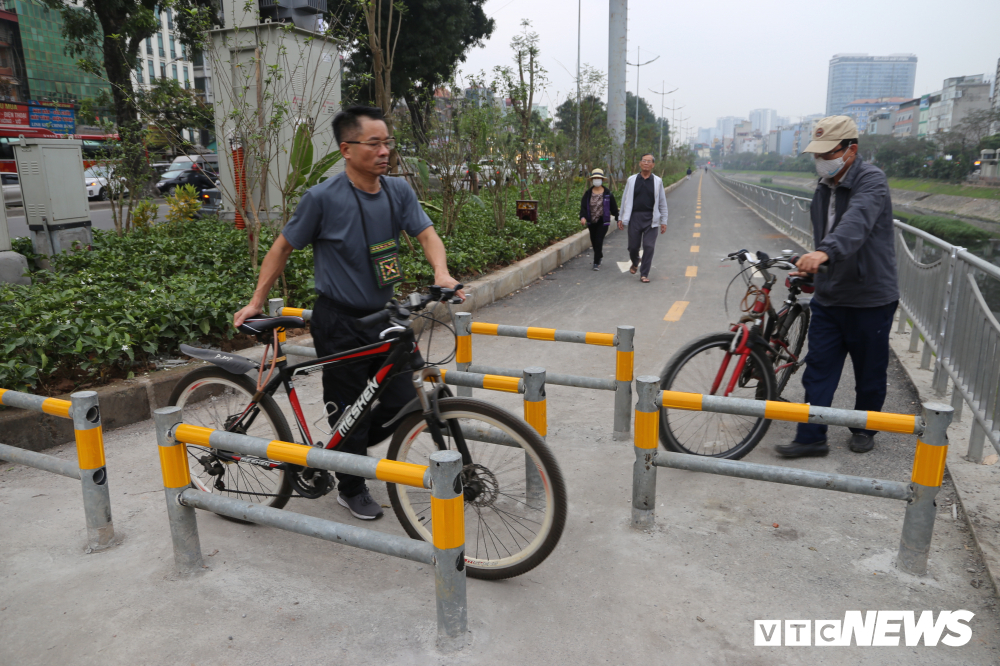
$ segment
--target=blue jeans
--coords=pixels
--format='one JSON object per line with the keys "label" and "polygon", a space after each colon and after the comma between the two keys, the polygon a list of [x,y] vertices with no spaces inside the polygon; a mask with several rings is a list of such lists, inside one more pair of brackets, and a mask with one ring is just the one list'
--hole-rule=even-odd
{"label": "blue jeans", "polygon": [[[883,306],[868,308],[856,308],[840,306],[823,306],[814,300],[810,303],[811,320],[808,336],[808,353],[805,361],[806,367],[802,378],[806,402],[818,406],[830,407],[839,383],[846,355],[850,354],[855,376],[855,410],[881,411],[887,392],[887,369],[889,357],[889,335],[898,300]],[[827,424],[799,423],[795,442],[812,443],[825,440],[827,436]],[[852,432],[873,435],[876,431],[871,431],[851,428]]]}

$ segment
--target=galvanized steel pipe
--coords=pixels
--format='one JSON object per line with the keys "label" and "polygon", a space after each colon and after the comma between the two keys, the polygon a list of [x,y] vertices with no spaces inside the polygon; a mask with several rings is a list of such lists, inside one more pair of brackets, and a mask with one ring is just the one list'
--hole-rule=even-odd
{"label": "galvanized steel pipe", "polygon": [[5,460],[10,462],[27,466],[78,480],[80,479],[80,469],[74,461],[60,459],[53,456],[23,449],[3,444],[0,444],[0,460]]}
{"label": "galvanized steel pipe", "polygon": [[187,487],[179,496],[179,501],[183,506],[205,510],[239,520],[246,521],[366,550],[426,564],[433,564],[433,546],[426,542],[345,524],[235,499]]}
{"label": "galvanized steel pipe", "polygon": [[[616,391],[618,384],[614,379],[607,379],[546,372],[546,383],[552,385],[559,385],[590,389]],[[523,370],[473,364],[469,367],[471,373],[479,373],[509,377],[522,377]]]}
{"label": "galvanized steel pipe", "polygon": [[653,461],[656,466],[764,481],[900,500],[908,500],[913,496],[909,484],[901,482],[791,468],[664,451],[659,451]]}

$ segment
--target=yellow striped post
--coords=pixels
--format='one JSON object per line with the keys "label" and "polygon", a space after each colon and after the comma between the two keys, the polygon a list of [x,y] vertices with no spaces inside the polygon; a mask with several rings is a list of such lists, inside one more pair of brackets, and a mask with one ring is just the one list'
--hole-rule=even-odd
{"label": "yellow striped post", "polygon": [[906,572],[916,575],[924,575],[926,571],[936,512],[935,499],[942,483],[948,446],[947,429],[953,419],[954,407],[940,403],[929,402],[923,404],[923,433],[918,436],[911,479],[912,497],[907,504],[897,561],[897,565]]}
{"label": "yellow striped post", "polygon": [[658,443],[659,410],[656,404],[659,380],[657,376],[641,376],[636,379],[637,403],[635,410],[635,425],[634,442],[635,462],[633,468],[632,511],[631,527],[642,530],[655,526],[656,469],[654,465]]}
{"label": "yellow striped post", "polygon": [[431,527],[434,550],[435,583],[437,603],[438,629],[438,643],[456,647],[465,637],[467,630],[464,500],[461,476],[462,468],[462,455],[456,451],[436,451],[430,457],[431,487]]}
{"label": "yellow striped post", "polygon": [[[524,420],[544,439],[547,434],[547,423],[545,383],[546,372],[544,368],[537,367],[523,369],[524,393]],[[543,481],[536,465],[526,450],[524,454],[527,504],[531,507],[541,507],[545,497],[545,489]]]}
{"label": "yellow striped post", "polygon": [[[456,336],[456,370],[467,372],[472,362],[472,313],[462,312],[453,314],[453,320]],[[472,387],[459,386],[455,393],[460,397],[472,397],[473,391]]]}
{"label": "yellow striped post", "polygon": [[634,370],[634,326],[618,326],[616,340],[616,362],[615,377],[616,381],[613,435],[614,441],[628,441],[631,428],[632,404],[632,385]]}
{"label": "yellow striped post", "polygon": [[[175,438],[174,431],[182,423],[182,411],[180,407],[172,406],[155,410],[154,415],[157,437],[157,441],[175,561],[176,569],[183,574],[191,574],[201,571],[203,566],[195,509],[181,504],[180,497],[183,492],[191,487],[187,448],[185,444]],[[211,433],[212,429],[202,428],[207,431]]]}
{"label": "yellow striped post", "polygon": [[[108,475],[106,470],[100,409],[97,392],[84,391],[72,394],[69,402],[74,431],[81,482],[88,537],[88,551],[102,550],[114,545],[115,534],[112,519]],[[67,401],[54,401],[60,404]]]}

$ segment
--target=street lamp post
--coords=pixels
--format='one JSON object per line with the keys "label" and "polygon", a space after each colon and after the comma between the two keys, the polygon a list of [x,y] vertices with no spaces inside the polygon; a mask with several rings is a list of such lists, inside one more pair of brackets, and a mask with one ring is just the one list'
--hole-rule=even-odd
{"label": "street lamp post", "polygon": [[[633,64],[631,63],[626,63],[630,65],[636,66],[637,70],[636,108],[635,125],[635,134],[634,149],[637,149],[639,121],[639,94],[640,90],[639,85],[639,69],[640,67],[651,63],[657,60],[660,56],[656,56],[656,57],[646,62]],[[641,47],[637,47],[637,62],[641,56]]]}
{"label": "street lamp post", "polygon": [[576,150],[577,158],[579,158],[580,150],[581,119],[580,121],[581,89],[580,73],[581,71],[581,28],[582,6],[582,0],[578,0],[578,47],[577,70],[577,96],[576,123],[577,127],[576,138]]}
{"label": "street lamp post", "polygon": [[[665,100],[665,96],[675,92],[680,89],[678,88],[668,92],[658,92],[651,89],[649,91],[661,96],[661,103],[660,128],[659,153],[658,158],[663,159],[662,145],[663,133],[663,116]],[[661,88],[665,88],[665,81],[661,83]]]}

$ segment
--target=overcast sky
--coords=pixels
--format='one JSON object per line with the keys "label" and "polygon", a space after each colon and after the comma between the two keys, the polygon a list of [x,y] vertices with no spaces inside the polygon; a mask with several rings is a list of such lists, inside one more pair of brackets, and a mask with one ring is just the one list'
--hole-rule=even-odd
{"label": "overcast sky", "polygon": [[[631,0],[628,12],[628,61],[634,63],[640,46],[643,62],[657,55],[659,60],[640,69],[640,94],[659,111],[659,98],[648,90],[678,89],[672,99],[693,128],[714,126],[717,116],[746,116],[752,108],[773,108],[782,116],[793,117],[824,112],[829,58],[836,53],[867,53],[874,56],[908,52],[918,55],[914,95],[937,91],[945,77],[982,74],[993,80],[1000,55],[1000,0],[960,0],[903,2],[879,0],[843,0],[839,2],[809,2],[786,0],[667,2]],[[520,29],[521,18],[529,18],[541,39],[541,58],[551,81],[540,102],[554,109],[575,87],[577,44],[577,2],[573,0],[488,0],[484,10],[497,21],[495,32],[484,48],[471,50],[462,72],[476,72],[511,62],[510,40]],[[583,0],[581,61],[608,71],[608,0]],[[627,88],[636,92],[636,67],[628,67]]]}

